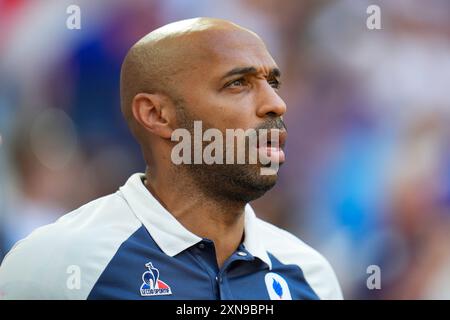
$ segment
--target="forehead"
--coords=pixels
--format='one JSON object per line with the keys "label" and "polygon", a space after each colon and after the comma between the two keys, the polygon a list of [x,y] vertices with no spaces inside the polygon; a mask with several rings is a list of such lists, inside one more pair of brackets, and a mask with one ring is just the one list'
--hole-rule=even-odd
{"label": "forehead", "polygon": [[192,40],[195,43],[200,59],[194,59],[195,68],[200,71],[206,72],[211,76],[220,76],[232,69],[238,67],[243,67],[254,66],[258,71],[267,72],[271,69],[276,67],[276,63],[269,53],[262,40],[254,34],[245,30],[235,29],[237,30],[211,30],[193,35]]}

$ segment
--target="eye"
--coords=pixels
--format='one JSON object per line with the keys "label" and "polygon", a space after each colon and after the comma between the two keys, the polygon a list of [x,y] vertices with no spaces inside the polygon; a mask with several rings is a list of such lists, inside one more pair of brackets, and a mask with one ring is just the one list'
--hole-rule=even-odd
{"label": "eye", "polygon": [[270,85],[275,89],[279,89],[281,85],[281,82],[275,78],[271,79],[268,79],[268,81],[269,85]]}
{"label": "eye", "polygon": [[247,82],[244,78],[241,78],[234,80],[230,82],[225,85],[227,87],[236,87],[243,86],[247,84]]}

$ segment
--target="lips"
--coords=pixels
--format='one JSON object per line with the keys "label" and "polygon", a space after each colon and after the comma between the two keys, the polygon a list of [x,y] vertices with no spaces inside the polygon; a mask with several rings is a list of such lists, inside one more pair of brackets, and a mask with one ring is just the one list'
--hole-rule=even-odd
{"label": "lips", "polygon": [[285,163],[285,156],[284,152],[281,148],[277,147],[267,147],[264,149],[262,151],[260,147],[259,150],[266,153],[267,157],[269,157],[271,162]]}
{"label": "lips", "polygon": [[[283,130],[272,129],[268,131],[267,137],[267,141],[262,140],[258,139],[258,146],[257,146],[260,156],[260,157],[267,158],[272,162],[282,163],[285,162],[285,154],[283,150],[287,137],[287,131]],[[278,141],[272,141],[277,137],[272,135],[274,130],[276,130],[278,134]]]}

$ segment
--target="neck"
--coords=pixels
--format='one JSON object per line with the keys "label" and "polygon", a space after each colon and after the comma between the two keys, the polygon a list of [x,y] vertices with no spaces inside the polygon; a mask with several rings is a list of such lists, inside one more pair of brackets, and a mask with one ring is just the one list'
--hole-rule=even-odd
{"label": "neck", "polygon": [[207,196],[202,188],[193,181],[184,175],[180,176],[179,172],[174,172],[170,170],[165,170],[163,175],[157,170],[152,170],[151,174],[147,170],[145,184],[147,188],[160,203],[188,230],[200,237],[209,239],[214,242],[218,266],[221,267],[225,261],[237,248],[243,239],[245,215],[244,215],[246,203],[227,200],[216,197]]}

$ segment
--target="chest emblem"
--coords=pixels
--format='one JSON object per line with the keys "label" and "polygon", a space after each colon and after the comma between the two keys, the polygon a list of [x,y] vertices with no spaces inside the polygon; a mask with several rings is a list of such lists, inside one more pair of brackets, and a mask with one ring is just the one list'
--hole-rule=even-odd
{"label": "chest emblem", "polygon": [[143,273],[142,276],[143,283],[140,288],[141,296],[152,296],[167,295],[171,295],[172,293],[170,286],[166,284],[166,283],[159,279],[160,274],[158,269],[153,266],[151,262],[149,262],[144,265],[148,270]]}
{"label": "chest emblem", "polygon": [[265,275],[265,283],[271,300],[292,300],[291,294],[287,283],[285,279],[276,273],[270,272]]}

